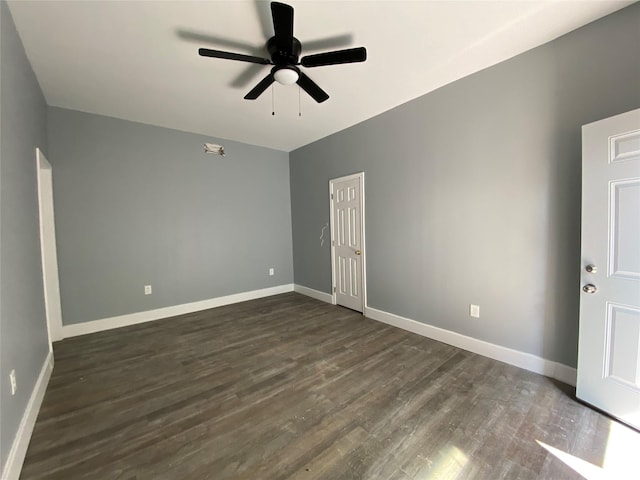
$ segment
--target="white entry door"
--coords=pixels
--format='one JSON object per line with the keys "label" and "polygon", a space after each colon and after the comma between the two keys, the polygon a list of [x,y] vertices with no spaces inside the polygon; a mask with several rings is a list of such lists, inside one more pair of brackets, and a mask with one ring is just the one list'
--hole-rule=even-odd
{"label": "white entry door", "polygon": [[582,262],[577,396],[587,402],[636,428],[640,428],[640,109],[583,126]]}
{"label": "white entry door", "polygon": [[330,181],[331,210],[333,294],[335,303],[357,311],[362,312],[364,305],[364,233],[363,222],[364,200],[364,173],[359,173]]}

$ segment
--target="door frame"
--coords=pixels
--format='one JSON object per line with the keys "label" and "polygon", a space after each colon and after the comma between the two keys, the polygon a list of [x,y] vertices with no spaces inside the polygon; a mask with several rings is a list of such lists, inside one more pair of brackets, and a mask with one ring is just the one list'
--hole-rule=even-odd
{"label": "door frame", "polygon": [[[41,259],[46,319],[50,351],[54,350],[51,343],[63,339],[62,316],[61,312],[57,255],[48,255],[48,251],[56,251],[53,194],[52,167],[40,149],[36,147],[36,160],[37,182]],[[45,223],[48,227],[47,230],[55,235],[45,235]],[[51,283],[56,291],[49,291]],[[45,208],[50,211],[50,215],[45,214]]]}
{"label": "door frame", "polygon": [[365,221],[365,176],[364,171],[332,179],[329,182],[330,225],[331,243],[330,252],[331,250],[331,278],[332,282],[331,289],[331,304],[337,305],[336,292],[335,250],[334,200],[333,196],[334,190],[334,184],[348,180],[359,179],[361,188],[360,196],[361,222],[361,233],[362,253],[361,257],[362,265],[362,280],[361,284],[362,292],[362,310],[363,316],[367,307],[366,268],[366,260]]}

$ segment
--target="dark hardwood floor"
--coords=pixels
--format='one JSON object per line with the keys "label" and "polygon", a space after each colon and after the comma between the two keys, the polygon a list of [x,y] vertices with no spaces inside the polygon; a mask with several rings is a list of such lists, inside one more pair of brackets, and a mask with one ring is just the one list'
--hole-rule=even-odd
{"label": "dark hardwood floor", "polygon": [[613,420],[575,401],[573,388],[553,380],[368,319],[355,312],[290,293],[183,316],[69,339],[55,344],[55,366],[25,460],[21,479],[168,479],[492,479],[566,479],[583,478],[538,444],[536,439],[595,465],[602,465]]}

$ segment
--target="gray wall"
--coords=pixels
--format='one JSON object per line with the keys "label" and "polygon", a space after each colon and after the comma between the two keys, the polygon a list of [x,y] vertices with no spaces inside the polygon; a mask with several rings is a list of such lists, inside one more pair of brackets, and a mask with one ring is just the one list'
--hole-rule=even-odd
{"label": "gray wall", "polygon": [[[0,60],[0,241],[0,405],[0,460],[3,468],[35,383],[48,353],[48,341],[45,315],[39,237],[35,149],[38,145],[46,154],[46,105],[39,86],[26,56],[6,3],[0,1]],[[17,391],[15,396],[11,396],[8,378],[12,369],[16,369]]]}
{"label": "gray wall", "polygon": [[[581,170],[581,125],[640,106],[640,64],[637,51],[640,40],[640,4],[635,4],[556,40],[456,82],[360,124],[292,152],[290,158],[295,283],[329,293],[331,288],[329,243],[321,247],[319,237],[322,226],[329,221],[328,179],[360,171],[365,171],[366,201],[367,277],[368,306],[573,366],[576,366],[579,298]],[[481,319],[469,318],[469,303],[480,304]]]}
{"label": "gray wall", "polygon": [[[47,157],[53,167],[54,197],[63,324],[72,324],[202,300],[290,283],[293,278],[288,154],[284,152],[96,115],[56,108],[48,108],[49,153]],[[227,150],[226,158],[203,153],[204,141],[223,144]],[[143,285],[153,285],[153,294],[145,297]],[[268,276],[268,267],[275,267],[275,276]]]}

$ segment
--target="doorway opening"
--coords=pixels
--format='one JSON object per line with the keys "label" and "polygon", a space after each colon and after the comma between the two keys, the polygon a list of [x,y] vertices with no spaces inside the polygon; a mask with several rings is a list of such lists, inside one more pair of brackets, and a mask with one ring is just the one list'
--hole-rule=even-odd
{"label": "doorway opening", "polygon": [[38,147],[36,153],[40,235],[42,268],[45,305],[45,309],[49,339],[50,350],[52,350],[52,342],[63,339],[62,326],[62,319],[59,284],[54,215],[52,167]]}

